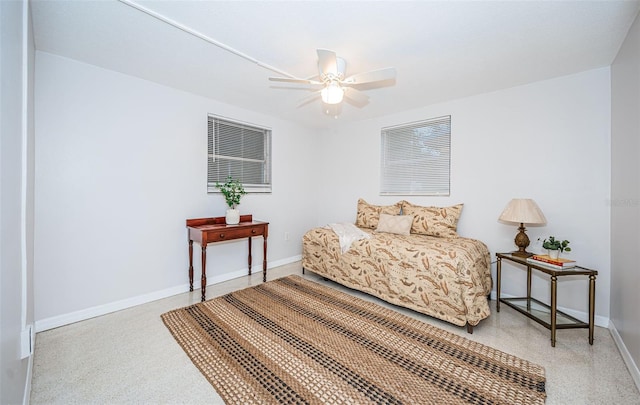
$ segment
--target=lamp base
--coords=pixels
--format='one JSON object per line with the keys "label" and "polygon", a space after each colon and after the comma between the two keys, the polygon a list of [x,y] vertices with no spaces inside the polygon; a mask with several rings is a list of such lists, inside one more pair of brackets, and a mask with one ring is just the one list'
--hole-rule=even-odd
{"label": "lamp base", "polygon": [[528,237],[525,232],[525,228],[523,223],[520,223],[519,231],[514,240],[516,245],[520,249],[511,253],[514,256],[527,258],[533,255],[533,253],[526,252],[526,248],[530,245],[530,241]]}
{"label": "lamp base", "polygon": [[512,257],[513,256],[527,258],[532,256],[535,254],[525,251],[524,252],[518,251],[515,251],[511,252]]}

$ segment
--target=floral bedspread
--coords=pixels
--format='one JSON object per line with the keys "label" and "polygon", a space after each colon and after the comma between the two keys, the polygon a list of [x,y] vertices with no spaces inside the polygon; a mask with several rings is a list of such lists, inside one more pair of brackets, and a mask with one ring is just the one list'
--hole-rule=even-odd
{"label": "floral bedspread", "polygon": [[350,249],[342,254],[338,236],[329,228],[314,228],[303,235],[303,246],[302,265],[304,269],[312,271],[346,286],[374,295],[388,302],[408,308],[460,326],[467,324],[474,326],[491,314],[486,296],[491,292],[490,253],[485,244],[477,240],[459,237],[455,238],[445,238],[414,234],[404,235],[382,233],[360,228],[372,237],[353,242]]}

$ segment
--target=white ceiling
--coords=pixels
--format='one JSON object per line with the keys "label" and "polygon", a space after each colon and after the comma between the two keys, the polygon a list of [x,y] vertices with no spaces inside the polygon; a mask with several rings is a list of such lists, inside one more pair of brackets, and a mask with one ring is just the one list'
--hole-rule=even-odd
{"label": "white ceiling", "polygon": [[[237,106],[317,128],[394,113],[444,101],[610,65],[640,8],[640,0],[570,1],[275,1],[98,0],[31,0],[36,49],[60,55],[204,96]],[[310,94],[304,87],[267,81],[269,76],[282,76],[254,62],[268,65],[297,77],[309,77],[317,74],[317,47],[333,50],[347,61],[347,75],[392,66],[398,70],[395,85],[364,91],[371,99],[363,108],[344,103],[337,120],[324,114],[320,100],[299,107],[299,101]],[[211,39],[246,55],[241,57],[186,31]],[[179,29],[161,19],[168,19],[185,29]],[[140,6],[156,16],[140,10]]]}

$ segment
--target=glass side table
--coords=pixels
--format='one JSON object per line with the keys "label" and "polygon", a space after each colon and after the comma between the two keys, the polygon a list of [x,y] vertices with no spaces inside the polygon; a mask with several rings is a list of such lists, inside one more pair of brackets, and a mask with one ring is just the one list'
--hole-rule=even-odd
{"label": "glass side table", "polygon": [[[496,291],[497,295],[496,310],[500,313],[500,304],[503,303],[551,330],[551,346],[555,347],[557,329],[588,328],[589,332],[589,344],[593,345],[594,335],[595,300],[595,283],[597,271],[578,266],[567,269],[556,269],[542,264],[532,263],[523,257],[515,256],[510,253],[496,253],[497,259],[497,282]],[[582,275],[589,277],[589,320],[587,324],[569,315],[557,310],[557,280],[559,276]],[[502,260],[505,260],[526,266],[527,274],[527,297],[500,298],[501,284]],[[531,297],[531,276],[533,270],[549,275],[551,280],[551,303],[548,305],[536,299]]]}

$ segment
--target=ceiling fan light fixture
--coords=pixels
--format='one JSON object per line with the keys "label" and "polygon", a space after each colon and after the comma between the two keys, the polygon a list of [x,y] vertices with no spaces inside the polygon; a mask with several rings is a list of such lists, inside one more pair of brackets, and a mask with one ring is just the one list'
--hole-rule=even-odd
{"label": "ceiling fan light fixture", "polygon": [[[387,68],[363,72],[346,77],[346,64],[345,60],[337,56],[335,52],[324,49],[317,49],[318,61],[318,74],[307,79],[299,78],[288,74],[284,77],[269,77],[269,81],[310,85],[309,90],[314,90],[313,99],[320,97],[325,107],[341,106],[344,99],[359,108],[368,104],[368,97],[361,92],[358,86],[364,84],[370,84],[366,89],[395,84],[396,72],[395,68]],[[302,105],[308,103],[312,98],[308,98]],[[326,113],[328,115],[338,115]]]}
{"label": "ceiling fan light fixture", "polygon": [[336,82],[330,82],[325,88],[321,90],[321,97],[323,102],[330,105],[335,104],[342,102],[344,94],[344,89]]}

